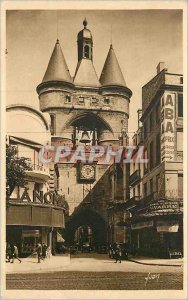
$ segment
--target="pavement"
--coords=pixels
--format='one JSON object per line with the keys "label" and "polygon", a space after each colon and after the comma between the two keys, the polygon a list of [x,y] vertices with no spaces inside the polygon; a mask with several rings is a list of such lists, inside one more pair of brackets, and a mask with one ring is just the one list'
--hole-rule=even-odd
{"label": "pavement", "polygon": [[71,271],[94,272],[145,272],[164,273],[162,272],[182,273],[183,269],[183,259],[160,259],[142,258],[138,258],[134,257],[134,259],[122,261],[122,263],[114,263],[114,260],[108,258],[108,255],[104,254],[88,253],[76,255],[70,257],[70,255],[64,255],[52,256],[51,258],[47,258],[39,263],[37,262],[37,258],[23,258],[21,263],[16,259],[13,264],[11,263],[6,263],[6,273],[8,274],[39,273],[43,273],[65,271]]}
{"label": "pavement", "polygon": [[182,266],[183,264],[183,258],[173,259],[159,259],[155,258],[139,257],[132,257],[128,260],[139,264],[147,265],[160,266]]}
{"label": "pavement", "polygon": [[15,259],[14,263],[6,263],[6,273],[8,274],[21,273],[34,273],[47,272],[56,270],[56,271],[60,270],[66,266],[70,265],[70,256],[68,255],[63,255],[61,256],[52,256],[43,260],[39,263],[37,257],[33,257],[23,258],[21,259],[21,263],[17,260]]}

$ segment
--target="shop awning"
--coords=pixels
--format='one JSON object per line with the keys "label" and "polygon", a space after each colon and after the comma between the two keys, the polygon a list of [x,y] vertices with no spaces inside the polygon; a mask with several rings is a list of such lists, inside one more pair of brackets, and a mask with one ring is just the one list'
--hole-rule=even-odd
{"label": "shop awning", "polygon": [[57,242],[64,242],[65,241],[61,234],[58,232],[57,233]]}

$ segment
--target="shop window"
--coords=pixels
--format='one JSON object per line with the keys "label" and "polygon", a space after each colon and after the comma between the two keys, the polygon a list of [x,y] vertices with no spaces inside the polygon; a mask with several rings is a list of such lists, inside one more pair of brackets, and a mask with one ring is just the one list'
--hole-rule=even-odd
{"label": "shop window", "polygon": [[183,198],[183,174],[178,174],[178,196],[179,198]]}
{"label": "shop window", "polygon": [[156,165],[159,165],[161,161],[161,139],[160,134],[157,134],[156,139]]}
{"label": "shop window", "polygon": [[66,104],[70,104],[72,102],[71,97],[70,95],[66,95],[65,102]]}
{"label": "shop window", "polygon": [[84,50],[84,56],[85,58],[89,58],[89,46],[87,45],[85,45]]}
{"label": "shop window", "polygon": [[183,117],[183,94],[178,94],[178,117]]}
{"label": "shop window", "polygon": [[50,127],[52,136],[53,135],[55,135],[55,115],[53,114],[50,115],[51,122],[51,126]]}

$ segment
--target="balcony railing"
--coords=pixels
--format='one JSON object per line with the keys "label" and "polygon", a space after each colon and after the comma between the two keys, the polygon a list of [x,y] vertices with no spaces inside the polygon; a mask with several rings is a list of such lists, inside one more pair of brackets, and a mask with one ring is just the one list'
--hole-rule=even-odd
{"label": "balcony railing", "polygon": [[46,166],[45,168],[43,165],[32,164],[30,165],[32,170],[44,172],[48,172],[47,173],[49,172]]}
{"label": "balcony railing", "polygon": [[137,183],[137,181],[138,183],[141,178],[140,175],[140,170],[136,170],[130,177],[129,179],[129,183],[131,186]]}
{"label": "balcony railing", "polygon": [[48,167],[46,166],[35,164],[30,164],[29,167],[30,165],[30,170],[26,172],[27,174],[28,175],[33,177],[33,176],[41,179],[48,180],[50,176]]}

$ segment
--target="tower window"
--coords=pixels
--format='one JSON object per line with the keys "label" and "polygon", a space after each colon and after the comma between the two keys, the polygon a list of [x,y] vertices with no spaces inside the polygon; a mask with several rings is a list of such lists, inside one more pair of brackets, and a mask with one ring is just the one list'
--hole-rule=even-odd
{"label": "tower window", "polygon": [[91,104],[95,104],[93,105],[97,104],[98,100],[97,102],[97,98],[93,97],[91,99]]}
{"label": "tower window", "polygon": [[72,101],[71,100],[71,96],[70,95],[66,95],[65,102],[66,104],[70,104]]}
{"label": "tower window", "polygon": [[84,56],[85,58],[89,58],[89,47],[90,46],[86,45],[84,47]]}
{"label": "tower window", "polygon": [[110,103],[110,99],[108,98],[104,98],[104,103],[105,105],[109,105]]}
{"label": "tower window", "polygon": [[85,102],[84,97],[82,96],[80,97],[79,98],[79,104],[84,104]]}

